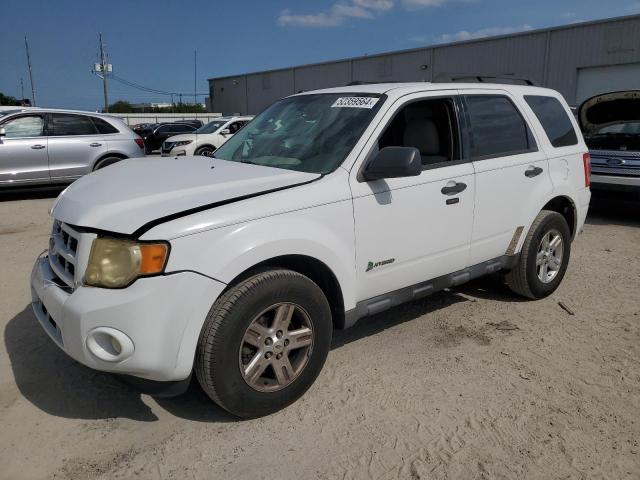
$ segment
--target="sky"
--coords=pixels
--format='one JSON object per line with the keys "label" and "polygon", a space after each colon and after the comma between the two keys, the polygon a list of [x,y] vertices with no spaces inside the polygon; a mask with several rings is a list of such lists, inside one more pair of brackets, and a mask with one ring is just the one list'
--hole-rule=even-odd
{"label": "sky", "polygon": [[[193,101],[194,81],[194,50],[197,54],[196,88],[198,93],[208,92],[208,78],[390,51],[592,20],[640,13],[640,0],[416,0],[263,0],[243,1],[185,0],[181,1],[115,0],[104,1],[90,0],[2,0],[0,13],[0,91],[20,98],[20,79],[23,78],[25,96],[31,96],[23,36],[28,36],[38,106],[95,110],[103,107],[102,82],[90,70],[98,59],[98,33],[103,33],[110,64],[118,77],[156,90],[189,93],[182,101]],[[142,91],[112,80],[109,85],[109,101],[126,100],[134,103],[170,101],[170,96]]]}

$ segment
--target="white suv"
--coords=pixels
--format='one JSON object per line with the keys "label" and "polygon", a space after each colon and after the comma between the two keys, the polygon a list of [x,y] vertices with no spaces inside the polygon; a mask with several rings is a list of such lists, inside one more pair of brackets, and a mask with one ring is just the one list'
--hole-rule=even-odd
{"label": "white suv", "polygon": [[253,116],[236,116],[232,117],[221,117],[204,125],[196,130],[192,133],[172,136],[163,142],[161,149],[161,156],[189,156],[193,155],[202,156],[211,156],[213,152],[251,120]]}
{"label": "white suv", "polygon": [[34,314],[55,343],[77,361],[96,369],[182,386],[194,371],[205,392],[223,408],[242,418],[271,413],[295,401],[310,387],[322,368],[330,348],[333,328],[348,328],[359,319],[491,272],[503,271],[513,291],[532,300],[547,296],[557,288],[567,270],[572,240],[583,226],[590,199],[587,148],[565,101],[556,91],[526,86],[415,83],[352,86],[302,93],[276,102],[215,152],[215,158],[146,159],[118,164],[77,181],[59,196],[52,210],[54,225],[48,252],[36,261],[31,280]]}

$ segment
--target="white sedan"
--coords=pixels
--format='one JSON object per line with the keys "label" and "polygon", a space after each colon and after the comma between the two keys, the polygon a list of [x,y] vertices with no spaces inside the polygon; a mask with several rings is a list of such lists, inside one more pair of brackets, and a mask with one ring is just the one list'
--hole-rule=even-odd
{"label": "white sedan", "polygon": [[234,116],[230,117],[220,117],[215,120],[208,123],[191,133],[173,136],[164,141],[161,148],[161,156],[189,156],[193,155],[202,156],[209,156],[227,140],[231,137],[253,118],[253,116]]}

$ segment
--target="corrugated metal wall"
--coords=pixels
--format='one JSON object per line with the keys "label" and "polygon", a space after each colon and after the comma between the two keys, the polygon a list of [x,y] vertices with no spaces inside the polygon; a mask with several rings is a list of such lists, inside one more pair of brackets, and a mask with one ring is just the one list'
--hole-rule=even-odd
{"label": "corrugated metal wall", "polygon": [[440,73],[470,73],[488,75],[514,75],[529,78],[540,84],[560,91],[570,103],[576,103],[577,69],[588,67],[640,63],[640,15],[572,25],[505,36],[384,54],[227,77],[209,79],[212,108],[215,112],[255,114],[276,100],[298,92],[343,85],[353,81],[430,81]]}

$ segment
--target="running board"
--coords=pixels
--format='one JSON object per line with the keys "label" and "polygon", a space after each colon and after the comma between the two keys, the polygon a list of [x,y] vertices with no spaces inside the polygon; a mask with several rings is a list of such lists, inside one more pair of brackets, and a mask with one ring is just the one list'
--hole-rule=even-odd
{"label": "running board", "polygon": [[445,289],[463,284],[473,279],[502,270],[509,270],[516,264],[519,255],[510,256],[505,255],[494,259],[478,264],[453,273],[445,275],[417,284],[374,297],[357,303],[355,308],[345,313],[345,328],[351,327],[361,318],[379,313],[401,304],[421,298]]}

